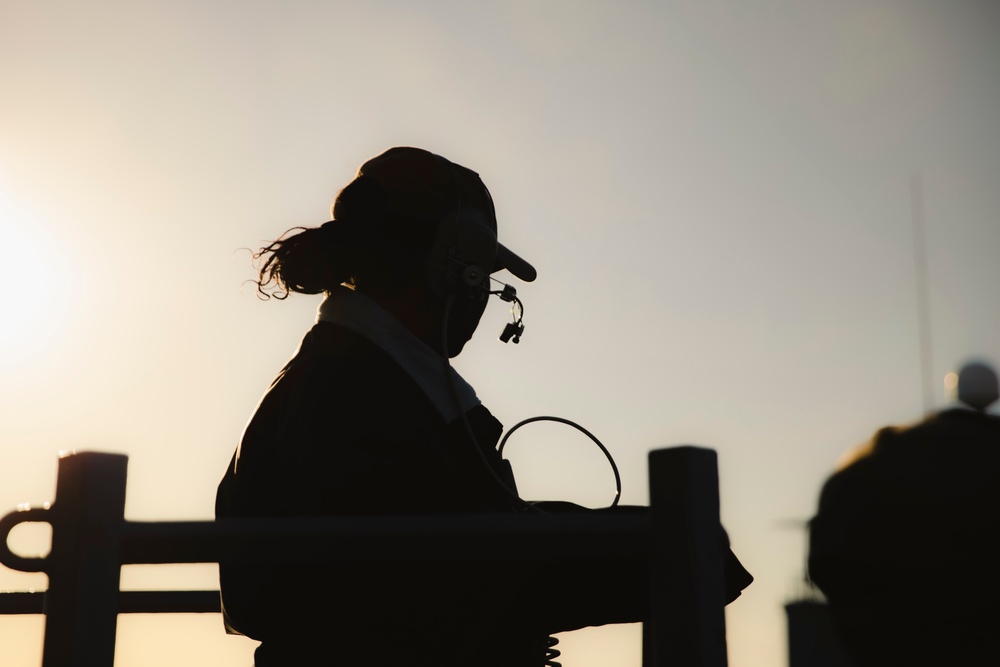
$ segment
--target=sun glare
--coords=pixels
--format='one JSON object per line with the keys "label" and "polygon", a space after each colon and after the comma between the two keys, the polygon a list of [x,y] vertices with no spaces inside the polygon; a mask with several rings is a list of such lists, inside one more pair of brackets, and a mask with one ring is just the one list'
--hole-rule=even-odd
{"label": "sun glare", "polygon": [[3,244],[2,267],[6,286],[0,299],[0,368],[6,371],[22,367],[36,359],[46,349],[67,311],[69,280],[65,258],[55,237],[0,190],[0,240]]}

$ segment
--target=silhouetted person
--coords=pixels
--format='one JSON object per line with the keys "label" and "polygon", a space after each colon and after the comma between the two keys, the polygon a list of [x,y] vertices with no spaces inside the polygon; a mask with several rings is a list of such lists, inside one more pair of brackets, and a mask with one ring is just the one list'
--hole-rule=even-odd
{"label": "silhouetted person", "polygon": [[911,427],[884,427],[825,483],[810,531],[809,576],[823,592],[846,647],[859,666],[936,666],[1000,664],[997,640],[1000,635],[1000,576],[1000,419],[984,412],[997,397],[997,376],[986,364],[968,364],[959,374],[958,397],[965,406],[945,410]]}
{"label": "silhouetted person", "polygon": [[[282,298],[290,292],[325,295],[316,323],[258,405],[217,493],[217,516],[397,515],[524,511],[510,470],[495,449],[502,427],[445,360],[458,354],[476,329],[490,293],[490,273],[505,268],[521,280],[534,280],[535,269],[496,240],[496,215],[490,194],[476,173],[423,150],[396,147],[366,162],[334,201],[332,220],[316,228],[302,228],[262,249],[258,288]],[[534,667],[542,663],[548,634],[586,625],[643,620],[647,603],[645,564],[608,563],[547,574],[500,562],[490,565],[460,563],[389,566],[370,564],[350,568],[219,565],[227,628],[262,641],[255,655],[257,667],[313,665],[466,665]],[[730,552],[729,600],[749,583],[749,577]],[[519,318],[508,333],[518,336]]]}

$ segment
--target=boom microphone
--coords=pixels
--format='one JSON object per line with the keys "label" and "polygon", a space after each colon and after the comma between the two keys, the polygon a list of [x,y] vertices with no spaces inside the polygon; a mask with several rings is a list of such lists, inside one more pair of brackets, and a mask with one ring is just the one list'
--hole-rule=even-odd
{"label": "boom microphone", "polygon": [[499,296],[501,300],[512,303],[511,312],[514,321],[506,325],[499,338],[502,342],[507,343],[512,340],[516,344],[520,343],[520,338],[524,330],[524,326],[522,322],[523,312],[523,304],[516,295],[516,290],[511,284],[500,283],[504,285],[503,289],[499,291],[494,291],[489,293]]}

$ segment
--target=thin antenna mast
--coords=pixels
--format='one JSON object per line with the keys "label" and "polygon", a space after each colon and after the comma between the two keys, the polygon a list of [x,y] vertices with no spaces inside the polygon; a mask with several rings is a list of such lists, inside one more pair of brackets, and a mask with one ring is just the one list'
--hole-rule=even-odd
{"label": "thin antenna mast", "polygon": [[923,216],[922,184],[920,175],[918,171],[911,176],[911,210],[914,245],[914,254],[916,281],[921,376],[922,380],[923,406],[925,415],[931,414],[934,405],[930,308],[929,306],[927,257],[925,227]]}

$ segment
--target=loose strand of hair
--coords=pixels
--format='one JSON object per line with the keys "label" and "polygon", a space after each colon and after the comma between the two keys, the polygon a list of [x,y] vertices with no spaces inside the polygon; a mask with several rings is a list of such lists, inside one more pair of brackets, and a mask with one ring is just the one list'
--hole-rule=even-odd
{"label": "loose strand of hair", "polygon": [[287,230],[277,239],[253,253],[252,258],[253,264],[258,270],[258,278],[254,281],[257,286],[257,296],[262,300],[269,300],[273,298],[279,300],[287,299],[293,290],[283,274],[283,268],[284,256],[298,235],[307,232],[310,228],[299,226]]}

